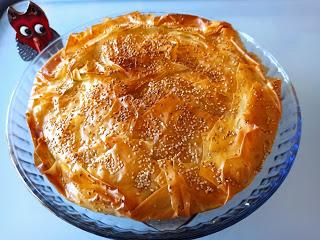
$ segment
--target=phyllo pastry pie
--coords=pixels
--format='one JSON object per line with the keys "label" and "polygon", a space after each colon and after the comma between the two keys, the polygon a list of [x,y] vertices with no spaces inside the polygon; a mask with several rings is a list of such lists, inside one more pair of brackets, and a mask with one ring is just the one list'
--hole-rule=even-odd
{"label": "phyllo pastry pie", "polygon": [[159,16],[135,12],[112,19],[108,18],[80,33],[71,34],[65,46],[43,66],[36,76],[27,114],[27,118],[35,147],[34,156],[37,167],[68,200],[95,211],[133,218],[141,221],[185,217],[221,206],[249,184],[260,169],[273,144],[281,114],[281,104],[280,97],[281,81],[267,77],[265,68],[257,57],[245,49],[238,34],[229,23],[209,20],[190,15],[174,14]]}

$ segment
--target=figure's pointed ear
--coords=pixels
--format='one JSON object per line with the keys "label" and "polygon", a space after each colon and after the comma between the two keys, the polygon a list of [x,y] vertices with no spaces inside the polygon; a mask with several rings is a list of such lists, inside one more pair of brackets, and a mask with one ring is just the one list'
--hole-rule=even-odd
{"label": "figure's pointed ear", "polygon": [[37,15],[44,15],[44,13],[42,9],[36,4],[31,1],[30,2],[27,9],[26,13],[28,14]]}
{"label": "figure's pointed ear", "polygon": [[17,20],[18,15],[19,15],[18,13],[14,8],[10,7],[9,7],[7,11],[9,23],[11,24],[16,18]]}

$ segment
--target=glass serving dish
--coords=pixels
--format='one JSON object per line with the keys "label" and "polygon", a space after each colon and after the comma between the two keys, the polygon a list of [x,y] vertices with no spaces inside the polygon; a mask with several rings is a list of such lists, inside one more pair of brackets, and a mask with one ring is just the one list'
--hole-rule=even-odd
{"label": "glass serving dish", "polygon": [[[298,100],[293,86],[284,70],[273,56],[265,50],[252,38],[244,33],[240,33],[243,42],[248,50],[259,56],[263,63],[268,69],[268,76],[275,77],[282,80],[282,92],[281,96],[282,106],[282,115],[276,138],[271,153],[265,161],[261,170],[250,185],[245,189],[236,195],[222,207],[198,214],[188,219],[182,218],[166,221],[152,221],[145,223],[122,217],[117,217],[91,211],[66,200],[38,170],[34,164],[33,153],[34,149],[31,137],[26,121],[25,114],[35,75],[48,59],[52,56],[62,47],[61,41],[65,44],[69,34],[62,36],[47,47],[33,60],[24,72],[13,93],[8,112],[6,129],[10,155],[17,170],[29,189],[40,202],[63,220],[89,232],[105,237],[121,239],[190,239],[215,233],[236,223],[252,213],[271,197],[287,176],[296,156],[299,146],[301,131],[301,115]],[[73,31],[80,31],[98,21],[98,20],[85,25]]]}

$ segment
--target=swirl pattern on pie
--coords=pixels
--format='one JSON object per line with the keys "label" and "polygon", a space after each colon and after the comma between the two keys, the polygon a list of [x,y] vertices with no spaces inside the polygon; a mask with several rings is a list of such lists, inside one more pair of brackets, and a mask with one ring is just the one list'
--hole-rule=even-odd
{"label": "swirl pattern on pie", "polygon": [[27,118],[35,146],[34,156],[36,165],[68,200],[95,211],[133,218],[142,221],[153,219],[168,219],[182,216],[186,217],[221,206],[250,183],[261,167],[272,146],[281,115],[281,103],[280,99],[281,81],[267,77],[265,68],[257,57],[245,49],[238,34],[229,23],[209,20],[190,15],[174,14],[159,16],[135,12],[112,19],[108,19],[79,33],[71,34],[65,47],[47,62],[37,74],[29,103]]}

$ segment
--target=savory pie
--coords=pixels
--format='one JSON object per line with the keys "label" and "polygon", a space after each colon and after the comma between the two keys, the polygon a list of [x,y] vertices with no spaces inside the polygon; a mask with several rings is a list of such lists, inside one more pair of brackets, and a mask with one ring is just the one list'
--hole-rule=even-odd
{"label": "savory pie", "polygon": [[34,156],[36,165],[68,200],[95,211],[133,218],[142,221],[153,219],[168,219],[182,216],[186,217],[221,206],[250,183],[261,167],[272,146],[281,115],[281,103],[280,99],[281,81],[267,77],[265,68],[257,57],[245,49],[238,34],[229,23],[209,20],[190,15],[174,14],[159,16],[135,12],[112,19],[108,18],[82,32],[70,35],[65,47],[49,60],[37,74],[29,103],[27,118],[35,146]]}

